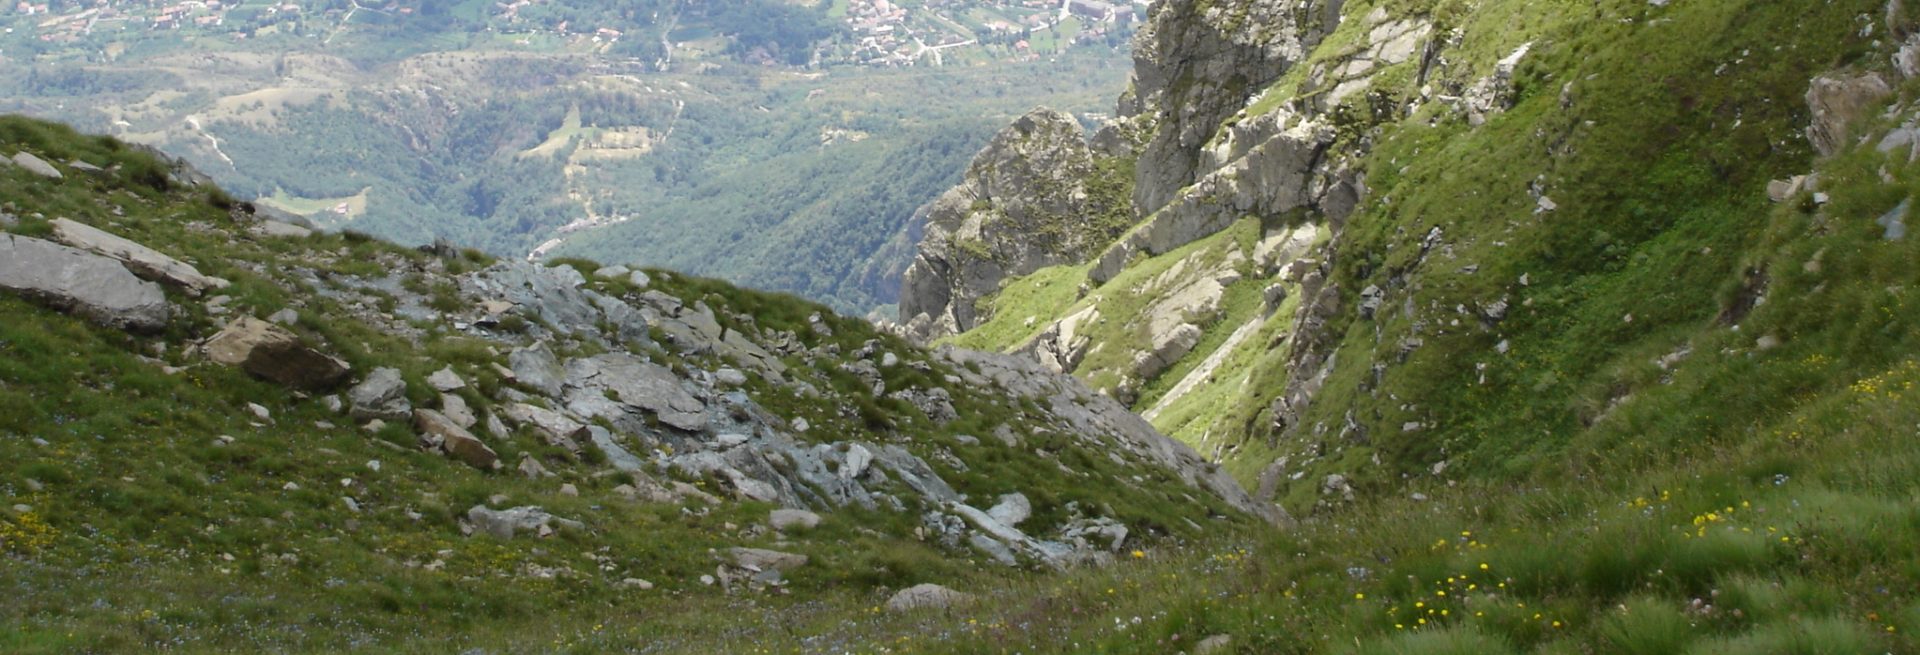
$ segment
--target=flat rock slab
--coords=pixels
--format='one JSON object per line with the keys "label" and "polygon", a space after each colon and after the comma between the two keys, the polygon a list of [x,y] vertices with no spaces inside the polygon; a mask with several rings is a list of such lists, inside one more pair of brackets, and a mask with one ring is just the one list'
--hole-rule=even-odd
{"label": "flat rock slab", "polygon": [[728,557],[735,565],[757,571],[774,570],[784,572],[803,566],[809,562],[809,556],[766,549],[736,547],[728,549]]}
{"label": "flat rock slab", "polygon": [[118,260],[134,273],[144,278],[181,288],[196,296],[208,290],[225,288],[230,284],[227,280],[204,275],[194,267],[143,245],[82,223],[62,218],[52,221],[54,239],[67,245]]}
{"label": "flat rock slab", "polygon": [[16,292],[104,325],[132,331],[156,331],[164,327],[169,315],[169,306],[159,285],[138,279],[118,261],[40,239],[0,234],[0,288]]}
{"label": "flat rock slab", "polygon": [[669,369],[622,353],[610,353],[571,361],[567,364],[567,385],[580,389],[612,391],[623,404],[652,412],[665,424],[685,431],[699,431],[708,426],[705,404],[684,389],[680,378]]}
{"label": "flat rock slab", "polygon": [[63,179],[63,175],[59,170],[49,163],[32,154],[23,151],[14,155],[10,161],[35,174],[52,179]]}
{"label": "flat rock slab", "polygon": [[299,239],[313,235],[313,230],[294,224],[269,219],[262,221],[251,229],[257,234],[269,237]]}

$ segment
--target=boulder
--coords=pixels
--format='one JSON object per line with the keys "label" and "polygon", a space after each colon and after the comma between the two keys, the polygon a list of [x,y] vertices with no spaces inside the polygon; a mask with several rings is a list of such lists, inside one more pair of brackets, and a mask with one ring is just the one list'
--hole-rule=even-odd
{"label": "boulder", "polygon": [[544,537],[556,532],[555,526],[576,530],[585,528],[582,523],[554,516],[535,506],[526,506],[503,510],[494,510],[482,505],[476,505],[467,512],[467,519],[476,529],[501,539],[511,539],[518,532],[530,532]]}
{"label": "boulder", "polygon": [[577,452],[580,448],[575,436],[584,430],[585,425],[561,412],[525,403],[518,403],[507,406],[503,411],[506,418],[519,424],[533,427],[551,444],[562,446]]}
{"label": "boulder", "polygon": [[53,238],[64,244],[121,261],[127,269],[140,277],[184,290],[190,295],[197,296],[209,290],[226,288],[230,284],[227,280],[204,275],[194,267],[140,244],[87,225],[61,218],[52,221]]}
{"label": "boulder", "polygon": [[51,179],[63,179],[63,174],[51,164],[27,152],[23,151],[15,154],[11,161],[29,172]]}
{"label": "boulder", "polygon": [[798,528],[804,530],[811,529],[818,526],[822,519],[818,514],[806,510],[792,509],[777,509],[770,512],[769,523],[775,530],[786,531],[793,528]]}
{"label": "boulder", "polygon": [[388,421],[409,420],[413,414],[411,405],[406,396],[406,385],[398,369],[380,368],[374,370],[367,378],[349,391],[350,416],[358,420],[378,419]]}
{"label": "boulder", "polygon": [[728,549],[727,558],[733,565],[756,571],[778,571],[785,572],[806,565],[809,560],[809,556],[765,549],[736,547]]}
{"label": "boulder", "polygon": [[44,240],[0,233],[0,288],[18,293],[107,326],[133,331],[156,331],[165,326],[170,312],[164,294],[158,285],[140,280],[117,261]]}
{"label": "boulder", "polygon": [[1008,526],[1017,526],[1031,516],[1032,510],[1030,502],[1022,493],[1011,493],[1000,496],[996,505],[988,510],[988,515],[998,522]]}
{"label": "boulder", "polygon": [[617,470],[631,473],[642,471],[645,466],[645,461],[629,452],[616,441],[612,432],[598,425],[590,425],[585,427],[590,441],[606,456],[608,463]]}
{"label": "boulder", "polygon": [[303,345],[297,335],[276,325],[250,317],[241,317],[231,322],[201,347],[210,359],[221,364],[239,367],[257,377],[288,386],[307,390],[322,391],[335,387],[346,379],[352,368],[344,361]]}
{"label": "boulder", "polygon": [[1852,125],[1870,114],[1875,105],[1894,94],[1885,80],[1877,72],[1853,77],[1820,76],[1814,79],[1805,98],[1811,112],[1811,123],[1806,130],[1809,140],[1821,156],[1832,156],[1849,145]]}
{"label": "boulder", "polygon": [[551,397],[558,397],[563,390],[566,373],[557,359],[543,342],[527,348],[515,349],[509,356],[509,364],[516,381]]}
{"label": "boulder", "polygon": [[1228,652],[1231,647],[1232,640],[1230,635],[1221,634],[1207,637],[1196,644],[1192,652],[1196,655],[1215,655]]}
{"label": "boulder", "polygon": [[442,413],[429,409],[414,410],[414,426],[419,432],[422,445],[434,449],[479,469],[490,470],[498,467],[498,455],[472,434]]}
{"label": "boulder", "polygon": [[442,392],[454,391],[466,387],[465,381],[449,366],[441,369],[430,375],[427,379],[428,384],[436,390]]}
{"label": "boulder", "polygon": [[463,428],[471,430],[480,421],[461,396],[449,393],[442,393],[440,397],[441,402],[440,411],[456,424]]}
{"label": "boulder", "polygon": [[975,599],[972,595],[960,592],[935,584],[919,584],[897,592],[886,602],[885,608],[891,612],[907,612],[920,609],[944,609],[961,606],[970,603]]}

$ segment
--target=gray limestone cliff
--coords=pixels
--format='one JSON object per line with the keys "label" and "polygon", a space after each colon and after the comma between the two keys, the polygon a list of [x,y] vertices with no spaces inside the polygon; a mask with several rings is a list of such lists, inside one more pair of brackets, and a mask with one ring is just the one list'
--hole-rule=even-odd
{"label": "gray limestone cliff", "polygon": [[1003,279],[1030,274],[1044,267],[1082,262],[1131,222],[1119,173],[1090,146],[1078,122],[1067,114],[1043,108],[1026,114],[996,136],[971,164],[962,183],[941,196],[927,208],[925,234],[912,264],[904,274],[900,316],[912,335],[922,341],[962,332],[982,323],[989,312],[979,302],[997,292]]}

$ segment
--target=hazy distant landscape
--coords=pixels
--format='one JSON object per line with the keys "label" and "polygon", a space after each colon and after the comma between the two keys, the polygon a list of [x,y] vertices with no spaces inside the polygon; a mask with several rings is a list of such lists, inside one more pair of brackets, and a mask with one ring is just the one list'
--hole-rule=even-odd
{"label": "hazy distant landscape", "polygon": [[914,237],[913,211],[951,184],[992,130],[1034,105],[1046,105],[1091,116],[1105,115],[1125,81],[1131,9],[1098,3],[1042,8],[992,2],[805,5],[754,1],[686,7],[676,3],[570,2],[359,4],[352,2],[29,3],[2,13],[0,109],[60,120],[183,156],[234,192],[334,229],[350,229],[415,244],[441,238],[508,257],[586,255],[610,261],[666,266],[812,297],[854,314],[893,303]]}

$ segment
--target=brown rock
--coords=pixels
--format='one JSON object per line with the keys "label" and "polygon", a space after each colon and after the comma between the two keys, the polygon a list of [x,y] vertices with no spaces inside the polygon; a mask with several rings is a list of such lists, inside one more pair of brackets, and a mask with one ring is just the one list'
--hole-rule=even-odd
{"label": "brown rock", "polygon": [[481,470],[491,470],[498,465],[498,455],[472,434],[441,413],[430,409],[416,409],[414,413],[414,423],[423,445],[440,450],[445,454]]}
{"label": "brown rock", "polygon": [[210,359],[223,364],[240,367],[255,376],[288,386],[311,390],[325,390],[336,386],[346,379],[352,369],[346,362],[303,345],[298,336],[276,325],[250,317],[242,317],[232,322],[202,347]]}

